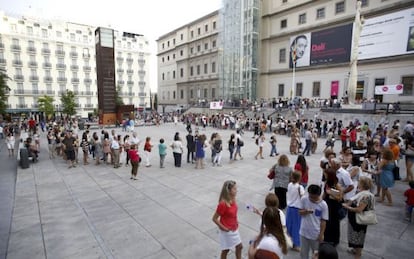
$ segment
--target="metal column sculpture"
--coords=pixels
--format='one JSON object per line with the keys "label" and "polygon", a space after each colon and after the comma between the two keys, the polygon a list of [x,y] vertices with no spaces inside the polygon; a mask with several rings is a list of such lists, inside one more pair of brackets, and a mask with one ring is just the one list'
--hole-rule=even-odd
{"label": "metal column sculpture", "polygon": [[361,9],[361,1],[357,1],[357,6],[354,24],[353,27],[353,35],[351,55],[350,62],[350,71],[348,85],[347,89],[348,95],[349,104],[354,106],[355,102],[355,98],[357,85],[357,79],[358,73],[357,68],[358,52],[359,40],[363,25],[363,20],[360,13]]}

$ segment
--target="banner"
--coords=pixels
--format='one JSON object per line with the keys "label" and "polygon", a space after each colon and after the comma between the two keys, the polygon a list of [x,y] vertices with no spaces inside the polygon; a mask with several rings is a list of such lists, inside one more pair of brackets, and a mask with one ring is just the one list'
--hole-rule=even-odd
{"label": "banner", "polygon": [[375,86],[375,95],[379,95],[396,94],[402,94],[403,92],[403,84],[397,84],[395,85],[389,85]]}
{"label": "banner", "polygon": [[219,101],[221,102],[210,102],[210,109],[219,110],[223,109],[223,102]]}
{"label": "banner", "polygon": [[396,12],[365,20],[359,41],[358,48],[358,59],[360,60],[383,57],[384,57],[414,53],[414,8],[410,8],[402,11]]}

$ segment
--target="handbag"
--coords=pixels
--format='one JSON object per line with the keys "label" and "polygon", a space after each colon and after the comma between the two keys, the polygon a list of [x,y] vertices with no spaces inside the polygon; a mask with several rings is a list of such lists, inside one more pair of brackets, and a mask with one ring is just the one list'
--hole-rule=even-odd
{"label": "handbag", "polygon": [[356,213],[356,220],[357,224],[364,225],[374,225],[378,223],[376,215],[375,210],[366,210],[368,211],[363,211],[360,213]]}
{"label": "handbag", "polygon": [[347,215],[348,210],[345,208],[341,206],[338,210],[338,218],[339,220],[343,220]]}
{"label": "handbag", "polygon": [[268,176],[267,174],[268,179],[273,180],[275,177],[275,170],[273,166],[269,171]]}
{"label": "handbag", "polygon": [[288,249],[293,248],[293,242],[290,236],[287,232],[286,226],[285,228],[284,226],[283,231],[286,243]]}

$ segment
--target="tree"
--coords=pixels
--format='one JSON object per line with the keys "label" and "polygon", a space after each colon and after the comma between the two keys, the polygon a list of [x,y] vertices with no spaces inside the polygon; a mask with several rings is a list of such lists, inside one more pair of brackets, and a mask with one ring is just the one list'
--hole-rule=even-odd
{"label": "tree", "polygon": [[75,95],[72,91],[66,90],[66,93],[62,94],[61,98],[61,102],[63,106],[63,108],[62,112],[67,115],[72,116],[76,114],[76,108]]}
{"label": "tree", "polygon": [[155,111],[158,111],[158,96],[156,92],[154,95],[154,97],[153,106]]}
{"label": "tree", "polygon": [[10,78],[6,75],[6,71],[4,70],[0,70],[0,114],[4,114],[6,110],[7,106],[8,98],[10,89],[7,84],[7,80]]}
{"label": "tree", "polygon": [[120,106],[125,104],[124,103],[122,97],[120,97],[119,93],[121,92],[122,88],[119,86],[118,86],[116,91],[115,94],[115,102],[116,106]]}
{"label": "tree", "polygon": [[49,121],[55,112],[54,104],[54,98],[50,96],[44,95],[43,97],[39,97],[38,101],[39,107],[39,111],[44,113]]}

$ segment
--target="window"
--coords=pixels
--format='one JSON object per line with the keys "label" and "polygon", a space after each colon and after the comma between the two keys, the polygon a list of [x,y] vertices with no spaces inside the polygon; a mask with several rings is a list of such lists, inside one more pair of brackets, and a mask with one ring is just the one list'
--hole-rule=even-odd
{"label": "window", "polygon": [[166,74],[162,73],[162,80],[165,80],[165,75]]}
{"label": "window", "polygon": [[212,43],[212,48],[216,48],[216,40],[213,40]]}
{"label": "window", "polygon": [[83,43],[88,43],[88,36],[87,35],[83,35]]}
{"label": "window", "polygon": [[27,34],[29,35],[33,35],[33,27],[28,26],[27,29]]}
{"label": "window", "polygon": [[278,95],[279,97],[283,97],[284,95],[284,84],[279,84],[278,87]]}
{"label": "window", "polygon": [[411,96],[413,95],[414,85],[414,76],[408,76],[406,77],[402,77],[402,84],[404,85],[403,90],[403,94],[401,95]]}
{"label": "window", "polygon": [[180,37],[181,40],[183,40],[183,34],[181,34]]}
{"label": "window", "polygon": [[286,61],[286,49],[284,48],[282,49],[280,49],[279,52],[279,63],[285,63]]}
{"label": "window", "polygon": [[319,97],[320,95],[320,85],[321,85],[319,81],[317,82],[313,82],[312,96],[315,97]]}
{"label": "window", "polygon": [[193,72],[193,66],[191,66],[190,69],[190,76],[194,76],[193,75],[194,70]]}
{"label": "window", "polygon": [[361,7],[367,7],[368,5],[368,0],[361,0]]}
{"label": "window", "polygon": [[176,71],[173,71],[173,79],[175,79],[176,75]]}
{"label": "window", "polygon": [[182,67],[180,70],[180,77],[182,78],[184,75],[184,70]]}
{"label": "window", "polygon": [[18,44],[19,46],[19,39],[13,38],[12,40],[12,44],[17,46]]}
{"label": "window", "polygon": [[173,91],[173,99],[176,99],[176,93],[177,92]]}
{"label": "window", "polygon": [[211,67],[211,72],[214,73],[216,72],[216,63],[214,62],[212,62]]}
{"label": "window", "polygon": [[167,47],[171,46],[170,45],[170,42],[168,40],[167,42]]}
{"label": "window", "polygon": [[177,44],[176,43],[175,37],[173,40],[173,45]]}
{"label": "window", "polygon": [[198,35],[202,34],[201,33],[201,28],[197,28],[199,29],[196,31],[198,31]]}
{"label": "window", "polygon": [[190,49],[190,54],[193,54],[194,48],[192,46]]}
{"label": "window", "polygon": [[316,19],[321,19],[325,18],[325,8],[320,8],[316,10]]}
{"label": "window", "polygon": [[70,39],[71,41],[75,41],[76,39],[76,37],[74,33],[70,33]]}
{"label": "window", "polygon": [[208,50],[208,43],[205,43],[204,46],[204,50]]}
{"label": "window", "polygon": [[184,99],[184,90],[181,89],[180,92],[180,99]]}
{"label": "window", "polygon": [[335,4],[335,14],[343,13],[345,10],[345,3],[346,2],[342,1]]}
{"label": "window", "polygon": [[48,34],[47,29],[42,29],[42,36],[43,38],[47,38],[48,36]]}
{"label": "window", "polygon": [[192,88],[190,91],[190,98],[192,99],[194,95],[193,92]]}
{"label": "window", "polygon": [[298,23],[301,24],[305,24],[306,22],[306,13],[302,13],[304,14],[300,14],[299,17]]}
{"label": "window", "polygon": [[205,25],[205,32],[208,32],[208,25]]}
{"label": "window", "polygon": [[206,64],[208,63],[204,64],[204,74],[207,74],[208,72],[208,64]]}
{"label": "window", "polygon": [[208,96],[208,90],[206,87],[204,90],[204,98],[207,98]]}
{"label": "window", "polygon": [[197,65],[197,75],[200,75],[200,65]]}
{"label": "window", "polygon": [[211,96],[212,94],[212,96],[210,97],[215,98],[215,88],[210,89],[212,90]]}
{"label": "window", "polygon": [[287,3],[289,1],[287,0],[282,0],[282,3]]}
{"label": "window", "polygon": [[199,44],[197,47],[197,52],[200,52],[201,50],[201,46]]}
{"label": "window", "polygon": [[302,94],[303,88],[303,83],[296,83],[296,92],[295,90],[296,96],[302,96],[303,92]]}
{"label": "window", "polygon": [[192,31],[190,33],[192,39],[194,36],[194,32]]}
{"label": "window", "polygon": [[164,63],[164,57],[162,57],[162,63]]}
{"label": "window", "polygon": [[216,21],[214,21],[213,24],[213,29],[216,29]]}
{"label": "window", "polygon": [[183,56],[183,50],[180,50],[180,56]]}
{"label": "window", "polygon": [[175,59],[175,54],[173,54],[172,58]]}
{"label": "window", "polygon": [[280,26],[282,29],[287,27],[287,19],[283,19],[285,20],[281,20],[281,25]]}
{"label": "window", "polygon": [[162,43],[162,49],[164,49],[164,43]]}

